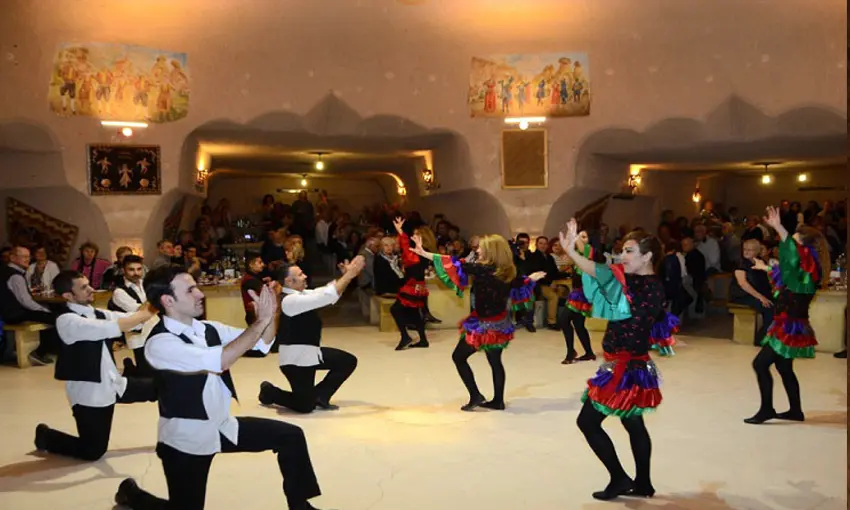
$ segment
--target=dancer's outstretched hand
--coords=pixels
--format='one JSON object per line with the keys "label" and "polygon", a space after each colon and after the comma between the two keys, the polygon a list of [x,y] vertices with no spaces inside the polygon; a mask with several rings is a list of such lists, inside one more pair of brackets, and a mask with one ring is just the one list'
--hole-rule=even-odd
{"label": "dancer's outstretched hand", "polygon": [[543,271],[538,271],[528,276],[529,279],[536,282],[537,281],[545,277],[547,273]]}
{"label": "dancer's outstretched hand", "polygon": [[566,226],[565,231],[560,232],[560,239],[563,250],[567,250],[575,246],[575,242],[578,236],[578,225],[575,218],[571,218]]}
{"label": "dancer's outstretched hand", "polygon": [[405,220],[401,217],[397,217],[393,220],[393,224],[398,234],[402,234],[403,232],[402,228],[405,222]]}
{"label": "dancer's outstretched hand", "polygon": [[411,237],[411,245],[410,250],[415,253],[419,254],[426,253],[422,245],[422,239],[420,235],[416,234]]}
{"label": "dancer's outstretched hand", "polygon": [[763,218],[766,224],[771,227],[775,230],[778,230],[781,225],[781,220],[778,208],[771,206],[766,207],[766,216]]}
{"label": "dancer's outstretched hand", "polygon": [[263,286],[262,290],[259,296],[252,290],[248,291],[250,297],[252,298],[258,320],[264,320],[273,318],[277,309],[277,300],[275,294],[269,286]]}

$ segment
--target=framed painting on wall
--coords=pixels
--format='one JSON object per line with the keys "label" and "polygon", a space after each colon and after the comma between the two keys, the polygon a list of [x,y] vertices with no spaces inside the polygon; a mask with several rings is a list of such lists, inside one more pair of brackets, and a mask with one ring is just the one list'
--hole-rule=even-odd
{"label": "framed painting on wall", "polygon": [[524,129],[507,129],[502,131],[501,148],[501,173],[503,189],[548,188],[548,166],[547,133],[544,128]]}
{"label": "framed painting on wall", "polygon": [[110,144],[106,145],[88,145],[88,173],[89,193],[93,196],[120,195],[152,195],[161,194],[160,146],[125,145]]}

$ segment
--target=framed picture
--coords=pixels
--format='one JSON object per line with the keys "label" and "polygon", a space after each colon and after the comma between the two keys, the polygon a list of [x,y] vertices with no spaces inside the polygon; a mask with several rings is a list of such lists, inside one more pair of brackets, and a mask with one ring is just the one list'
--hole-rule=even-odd
{"label": "framed picture", "polygon": [[147,146],[108,144],[110,145],[88,145],[88,178],[90,195],[95,196],[118,195],[154,195],[161,194],[160,146]]}
{"label": "framed picture", "polygon": [[525,130],[517,129],[507,129],[502,131],[501,148],[501,173],[503,189],[548,188],[548,167],[547,134],[545,128],[530,128]]}

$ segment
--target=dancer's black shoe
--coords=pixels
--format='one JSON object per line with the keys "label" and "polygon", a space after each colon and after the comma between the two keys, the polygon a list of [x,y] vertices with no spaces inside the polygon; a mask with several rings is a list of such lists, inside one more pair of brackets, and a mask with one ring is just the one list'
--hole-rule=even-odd
{"label": "dancer's black shoe", "polygon": [[470,399],[468,403],[461,407],[461,411],[472,411],[486,402],[485,396],[479,394],[475,397]]}
{"label": "dancer's black shoe", "polygon": [[634,483],[630,478],[625,478],[614,481],[612,480],[606,488],[602,491],[594,492],[592,495],[593,498],[599,500],[606,501],[614,499],[622,495],[626,495],[634,491]]}
{"label": "dancer's black shoe", "polygon": [[777,418],[777,414],[774,410],[766,411],[760,411],[753,416],[744,420],[745,423],[750,424],[761,424],[769,420]]}

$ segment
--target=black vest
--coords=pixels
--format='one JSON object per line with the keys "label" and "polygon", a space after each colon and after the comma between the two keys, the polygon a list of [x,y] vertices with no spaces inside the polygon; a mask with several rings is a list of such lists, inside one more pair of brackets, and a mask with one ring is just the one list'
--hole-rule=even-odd
{"label": "black vest", "polygon": [[[106,340],[90,341],[86,340],[68,344],[60,341],[61,349],[55,367],[54,377],[58,380],[67,381],[75,381],[101,383],[101,366]],[[65,305],[57,318],[67,314],[76,314]],[[107,316],[95,308],[94,312],[96,319],[105,320]]]}
{"label": "black vest", "polygon": [[[119,284],[116,285],[115,290],[122,289],[132,298],[140,305],[143,303],[139,295],[131,288],[125,285],[123,278],[122,278]],[[129,312],[124,310],[115,304],[113,298],[110,298],[107,307],[109,310],[119,312]],[[113,293],[114,296],[114,290]]]}
{"label": "black vest", "polygon": [[6,322],[19,320],[27,311],[21,304],[9,288],[8,284],[11,278],[16,275],[20,275],[20,277],[25,279],[25,273],[14,269],[7,264],[0,263],[0,316]]}
{"label": "black vest", "polygon": [[[186,374],[167,370],[155,370],[154,379],[157,388],[160,417],[202,420],[209,420],[203,401],[203,392],[209,373]],[[220,346],[221,340],[215,327],[205,323],[205,340],[209,347]],[[234,398],[239,401],[229,369],[221,373],[220,377]],[[168,331],[164,324],[163,318],[148,335],[148,340],[161,333],[173,334]],[[187,344],[194,343],[186,336],[182,334],[177,337]]]}
{"label": "black vest", "polygon": [[277,341],[279,345],[305,345],[320,346],[322,327],[322,322],[316,309],[299,314],[293,317],[288,316],[284,313],[280,314],[277,336]]}

